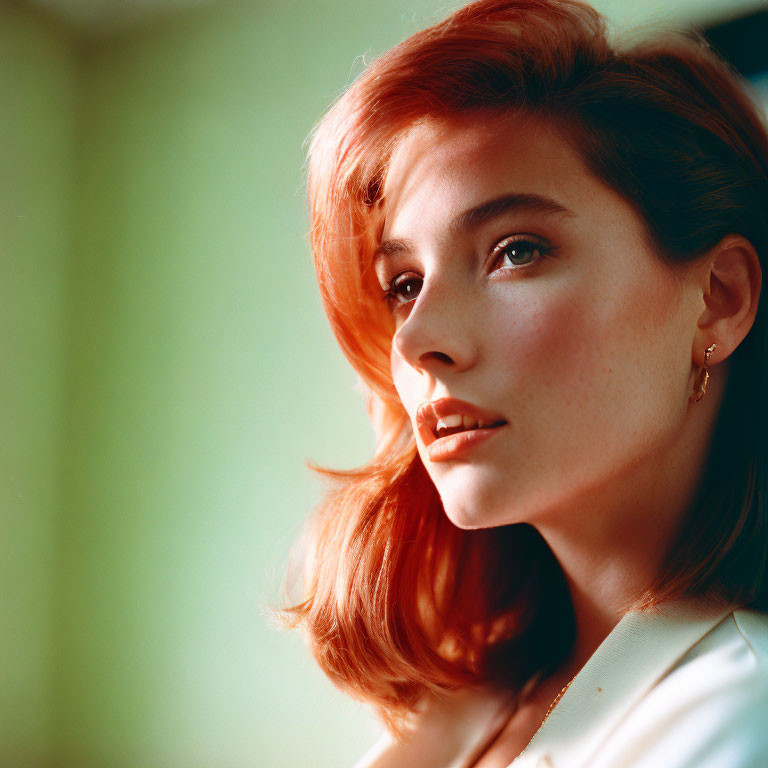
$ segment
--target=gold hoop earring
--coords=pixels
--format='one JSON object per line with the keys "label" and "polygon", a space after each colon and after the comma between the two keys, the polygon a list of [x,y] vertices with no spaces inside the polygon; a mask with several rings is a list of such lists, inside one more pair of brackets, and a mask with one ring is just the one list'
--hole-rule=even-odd
{"label": "gold hoop earring", "polygon": [[716,347],[715,342],[711,346],[706,349],[704,359],[704,365],[698,376],[694,385],[694,392],[696,393],[695,402],[700,402],[705,395],[709,377],[708,365],[712,354]]}

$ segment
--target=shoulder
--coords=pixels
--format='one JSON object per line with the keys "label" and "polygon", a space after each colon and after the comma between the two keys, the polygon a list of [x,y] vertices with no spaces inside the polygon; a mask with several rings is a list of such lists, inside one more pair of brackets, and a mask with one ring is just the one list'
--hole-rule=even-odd
{"label": "shoulder", "polygon": [[768,614],[754,610],[738,609],[728,615],[688,651],[668,673],[652,687],[616,730],[601,751],[599,764],[616,768],[649,768],[660,765],[670,768],[764,768],[768,763]]}

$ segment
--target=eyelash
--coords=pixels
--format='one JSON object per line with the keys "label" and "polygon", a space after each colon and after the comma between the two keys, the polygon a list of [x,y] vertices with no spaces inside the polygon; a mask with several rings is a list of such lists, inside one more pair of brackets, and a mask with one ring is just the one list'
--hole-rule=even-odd
{"label": "eyelash", "polygon": [[[516,247],[520,249],[521,244],[529,247],[525,250],[538,251],[539,255],[532,261],[523,265],[501,267],[497,269],[506,269],[510,271],[518,271],[530,268],[555,249],[537,238],[526,235],[518,235],[504,238],[491,250],[492,261],[491,266],[495,266],[504,255]],[[406,270],[394,276],[388,283],[384,291],[383,299],[391,309],[410,303],[416,298],[400,302],[401,295],[397,293],[398,289],[415,279],[422,279]]]}

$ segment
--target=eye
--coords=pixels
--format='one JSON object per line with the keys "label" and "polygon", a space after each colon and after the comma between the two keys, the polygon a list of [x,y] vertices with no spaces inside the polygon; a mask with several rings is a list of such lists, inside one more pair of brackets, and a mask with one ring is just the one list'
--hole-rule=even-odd
{"label": "eye", "polygon": [[503,239],[492,251],[492,267],[497,268],[518,269],[526,267],[539,261],[551,249],[541,241],[526,235],[517,235]]}
{"label": "eye", "polygon": [[421,277],[411,272],[403,272],[391,279],[388,286],[384,291],[384,299],[392,307],[409,303],[419,295],[423,281]]}

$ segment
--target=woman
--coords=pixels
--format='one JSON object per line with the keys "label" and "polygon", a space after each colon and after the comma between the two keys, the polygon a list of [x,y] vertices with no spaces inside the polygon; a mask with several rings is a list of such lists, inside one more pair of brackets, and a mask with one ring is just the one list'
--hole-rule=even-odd
{"label": "woman", "polygon": [[355,472],[324,472],[336,481],[307,532],[303,598],[290,612],[307,633],[317,660],[336,685],[375,706],[391,732],[359,764],[378,768],[418,766],[648,768],[768,766],[768,606],[766,486],[765,313],[760,307],[761,261],[768,247],[768,139],[758,111],[733,73],[701,42],[679,35],[614,49],[595,10],[574,0],[479,0],[376,59],[322,119],[312,140],[309,169],[311,239],[324,306],[341,347],[362,379],[378,441],[374,460]]}

